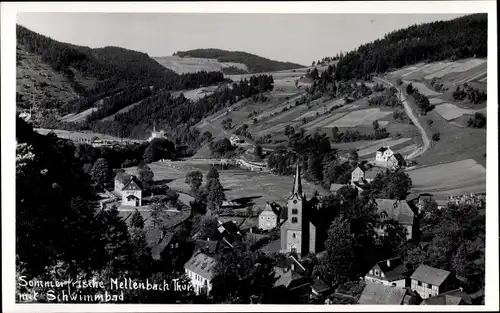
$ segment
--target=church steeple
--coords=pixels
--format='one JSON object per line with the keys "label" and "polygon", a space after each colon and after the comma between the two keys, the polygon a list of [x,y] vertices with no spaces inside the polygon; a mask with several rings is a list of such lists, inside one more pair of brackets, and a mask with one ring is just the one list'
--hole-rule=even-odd
{"label": "church steeple", "polygon": [[301,198],[303,198],[304,197],[302,187],[300,173],[300,169],[299,160],[297,159],[296,169],[296,173],[295,175],[293,188],[291,193],[290,198],[296,195]]}

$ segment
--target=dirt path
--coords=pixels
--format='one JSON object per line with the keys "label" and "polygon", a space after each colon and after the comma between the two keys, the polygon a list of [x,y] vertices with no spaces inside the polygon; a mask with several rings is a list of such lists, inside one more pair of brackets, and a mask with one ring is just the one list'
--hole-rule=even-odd
{"label": "dirt path", "polygon": [[427,151],[430,147],[430,140],[421,124],[411,108],[406,98],[404,98],[403,91],[402,89],[398,88],[393,84],[385,79],[374,77],[374,79],[383,83],[391,86],[397,89],[399,93],[399,98],[403,105],[407,114],[412,121],[415,126],[417,127],[421,134],[423,143],[423,146],[418,147],[418,148],[406,156],[406,159],[413,159],[421,155]]}

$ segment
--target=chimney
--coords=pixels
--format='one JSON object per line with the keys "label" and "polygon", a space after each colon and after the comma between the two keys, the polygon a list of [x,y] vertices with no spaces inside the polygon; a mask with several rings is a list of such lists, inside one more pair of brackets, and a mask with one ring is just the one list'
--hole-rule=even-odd
{"label": "chimney", "polygon": [[389,259],[385,262],[387,263],[387,267],[391,268],[390,267],[391,265],[391,260]]}
{"label": "chimney", "polygon": [[295,268],[295,264],[292,263],[291,265],[291,269],[293,272]]}

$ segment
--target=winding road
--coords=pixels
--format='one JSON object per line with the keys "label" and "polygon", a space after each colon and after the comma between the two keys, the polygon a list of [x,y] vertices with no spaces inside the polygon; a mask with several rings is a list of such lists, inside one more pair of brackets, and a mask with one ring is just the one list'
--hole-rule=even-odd
{"label": "winding road", "polygon": [[406,156],[406,159],[410,160],[415,158],[421,155],[427,151],[430,147],[430,140],[425,130],[420,123],[417,117],[414,113],[409,104],[407,100],[403,95],[403,90],[397,87],[390,82],[382,78],[374,77],[374,79],[387,85],[389,85],[397,89],[399,93],[399,98],[403,105],[407,114],[415,126],[417,127],[421,134],[423,143],[423,146],[418,147],[418,148]]}

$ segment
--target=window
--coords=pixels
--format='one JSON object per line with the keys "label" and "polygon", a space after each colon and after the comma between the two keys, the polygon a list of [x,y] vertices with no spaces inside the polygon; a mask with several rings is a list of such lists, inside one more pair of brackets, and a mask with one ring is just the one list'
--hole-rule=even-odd
{"label": "window", "polygon": [[292,238],[296,239],[294,238],[296,238],[296,234],[294,232],[292,235]]}
{"label": "window", "polygon": [[292,223],[297,223],[298,221],[297,217],[292,217]]}
{"label": "window", "polygon": [[379,276],[380,272],[379,274],[379,270],[375,270],[375,276]]}
{"label": "window", "polygon": [[292,214],[298,214],[298,209],[292,209]]}
{"label": "window", "polygon": [[393,288],[395,285],[396,287],[396,283],[392,283]]}
{"label": "window", "polygon": [[370,270],[369,273],[371,275],[373,275],[373,270]]}
{"label": "window", "polygon": [[418,286],[422,286],[422,282],[420,281],[418,281]]}
{"label": "window", "polygon": [[291,252],[294,253],[296,253],[296,251],[297,253],[296,248],[291,248]]}
{"label": "window", "polygon": [[293,203],[296,204],[297,202],[297,200],[293,200]]}
{"label": "window", "polygon": [[425,289],[426,288],[428,287],[426,283],[422,283],[422,285]]}

